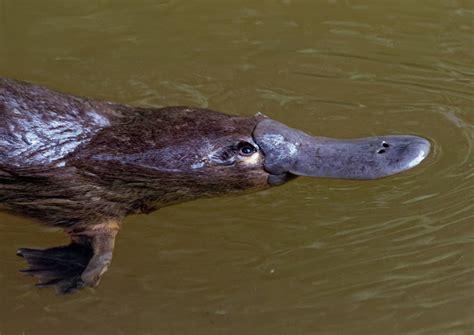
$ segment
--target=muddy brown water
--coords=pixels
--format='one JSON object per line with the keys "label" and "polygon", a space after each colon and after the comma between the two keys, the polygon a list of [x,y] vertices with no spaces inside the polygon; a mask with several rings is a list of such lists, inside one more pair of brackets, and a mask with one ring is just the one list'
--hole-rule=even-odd
{"label": "muddy brown water", "polygon": [[63,233],[46,229],[26,219],[0,214],[0,334],[439,334],[474,334],[474,3],[470,1],[237,1],[116,1],[0,0],[0,75],[31,81],[76,94],[139,105],[196,105],[247,116],[259,111],[281,121],[317,135],[348,138],[378,134],[417,134],[431,139],[434,151],[422,165],[406,173],[376,181],[360,182],[302,178],[278,188],[233,198],[202,200],[163,209],[150,215],[129,217],[118,239],[114,262],[99,287],[68,296],[56,296],[52,290],[33,288],[34,281],[18,272],[26,264],[14,255],[17,247],[51,247],[68,241]]}

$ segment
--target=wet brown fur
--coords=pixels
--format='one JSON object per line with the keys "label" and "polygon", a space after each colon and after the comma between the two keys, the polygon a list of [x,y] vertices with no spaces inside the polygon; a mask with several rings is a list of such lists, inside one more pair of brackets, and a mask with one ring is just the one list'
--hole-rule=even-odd
{"label": "wet brown fur", "polygon": [[[18,253],[26,258],[31,268],[27,271],[39,278],[41,285],[54,286],[60,292],[67,292],[86,285],[95,286],[110,262],[114,240],[122,219],[129,214],[148,213],[161,207],[198,198],[266,188],[268,175],[261,164],[248,166],[244,164],[218,164],[208,157],[213,154],[226,156],[221,151],[243,140],[252,141],[252,132],[260,118],[231,116],[205,109],[187,107],[139,108],[91,100],[60,93],[38,86],[13,80],[0,78],[0,201],[1,209],[38,220],[47,225],[64,228],[72,237],[72,245],[44,250],[21,249]],[[58,255],[67,259],[75,259],[80,268],[47,264]],[[84,257],[92,257],[89,264]]]}
{"label": "wet brown fur", "polygon": [[[39,161],[34,166],[27,157],[18,156],[0,161],[0,203],[11,211],[38,219],[46,224],[71,229],[100,222],[107,218],[120,218],[133,213],[147,213],[160,207],[197,198],[268,187],[266,181],[267,174],[261,169],[230,168],[226,166],[210,166],[203,169],[186,169],[187,164],[203,140],[212,140],[214,146],[224,146],[250,135],[257,122],[256,118],[235,117],[204,109],[184,107],[170,107],[155,109],[136,108],[73,97],[54,92],[41,87],[16,81],[0,79],[0,120],[3,130],[20,116],[9,111],[8,99],[16,99],[19,95],[28,99],[29,104],[19,111],[21,117],[42,106],[39,111],[47,123],[60,117],[69,115],[72,109],[83,109],[77,114],[78,126],[87,128],[89,134],[81,134],[82,138],[90,136],[87,142],[66,156],[50,162]],[[86,121],[91,110],[110,120],[110,126],[93,128]],[[9,149],[1,146],[0,157]],[[32,130],[18,127],[18,131],[28,132]],[[51,143],[58,146],[63,143]]]}

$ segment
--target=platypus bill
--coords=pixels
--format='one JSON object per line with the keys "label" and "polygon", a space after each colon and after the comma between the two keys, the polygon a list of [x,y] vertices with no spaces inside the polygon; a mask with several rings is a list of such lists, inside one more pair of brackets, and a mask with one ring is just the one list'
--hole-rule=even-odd
{"label": "platypus bill", "polygon": [[398,173],[418,165],[429,154],[430,142],[417,136],[388,136],[351,140],[337,140],[321,137],[314,137],[259,114],[252,117],[232,116],[206,109],[187,107],[139,108],[75,97],[23,82],[0,78],[0,208],[5,211],[26,216],[50,226],[63,228],[72,238],[69,245],[42,250],[22,248],[17,253],[26,259],[30,267],[24,272],[38,278],[38,286],[52,286],[60,293],[67,293],[86,286],[96,286],[111,262],[115,239],[124,217],[130,214],[147,213],[162,207],[195,199],[245,191],[255,191],[284,183],[298,176],[324,177],[350,179],[374,179]]}

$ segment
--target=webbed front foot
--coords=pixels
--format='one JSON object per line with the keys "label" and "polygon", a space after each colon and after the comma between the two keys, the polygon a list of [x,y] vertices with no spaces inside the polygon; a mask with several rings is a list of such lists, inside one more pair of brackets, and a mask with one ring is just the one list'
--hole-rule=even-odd
{"label": "webbed front foot", "polygon": [[29,266],[27,270],[22,270],[25,274],[36,277],[38,280],[37,287],[54,287],[57,293],[61,294],[70,293],[84,286],[81,276],[88,265],[90,260],[93,256],[93,251],[90,245],[72,242],[70,245],[40,250],[38,249],[22,248],[17,251],[17,255],[25,258]]}
{"label": "webbed front foot", "polygon": [[112,260],[115,238],[118,231],[118,224],[100,224],[89,229],[70,233],[72,241],[69,245],[45,249],[38,249],[22,248],[17,251],[17,255],[25,258],[30,268],[21,271],[28,275],[36,277],[38,280],[37,286],[42,287],[54,287],[58,294],[64,294],[69,293],[86,286],[94,287],[98,285],[102,276],[106,271]]}

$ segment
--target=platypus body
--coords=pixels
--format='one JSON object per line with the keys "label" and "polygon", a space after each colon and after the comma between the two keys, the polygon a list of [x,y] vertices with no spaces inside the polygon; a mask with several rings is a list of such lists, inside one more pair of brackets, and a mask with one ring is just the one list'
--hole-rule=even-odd
{"label": "platypus body", "polygon": [[52,286],[60,293],[68,293],[85,286],[96,286],[111,261],[115,238],[124,217],[130,214],[147,213],[162,207],[195,199],[245,191],[256,191],[284,183],[298,176],[307,176],[352,179],[374,179],[398,173],[419,164],[429,153],[430,143],[418,136],[389,136],[350,140],[337,140],[321,137],[314,137],[259,114],[251,117],[232,116],[206,109],[187,107],[141,108],[91,100],[60,93],[24,82],[0,78],[0,209],[35,219],[47,225],[63,228],[71,237],[70,245],[41,250],[21,248],[17,253],[26,259],[30,267],[25,272],[38,278],[40,286]]}

